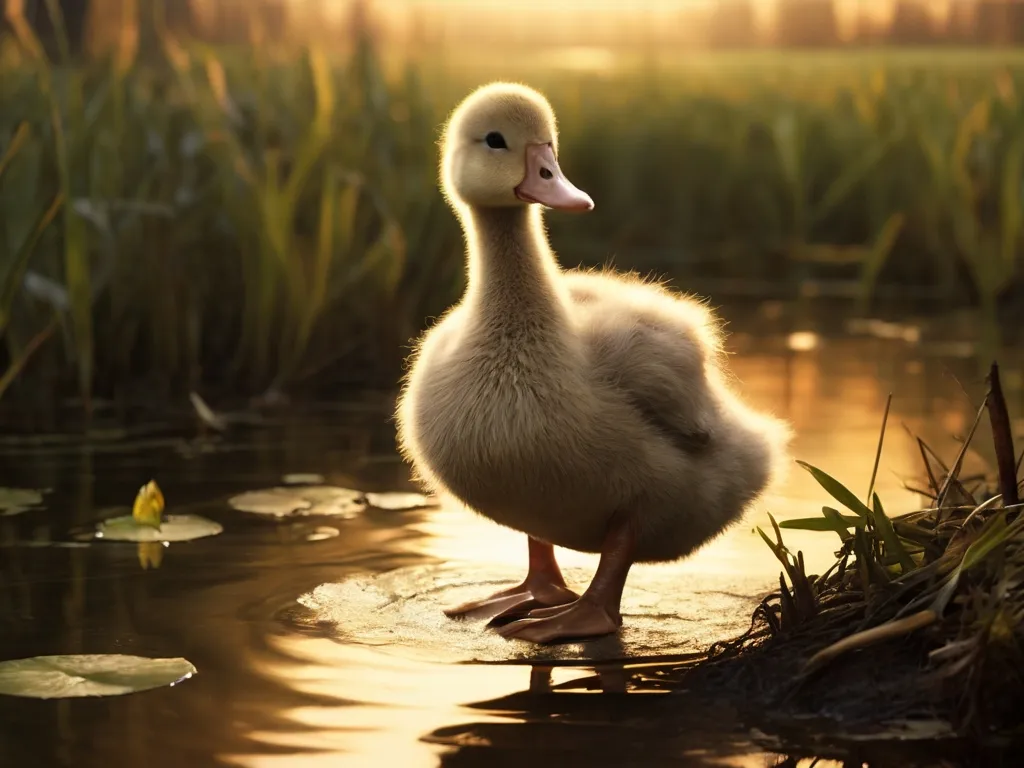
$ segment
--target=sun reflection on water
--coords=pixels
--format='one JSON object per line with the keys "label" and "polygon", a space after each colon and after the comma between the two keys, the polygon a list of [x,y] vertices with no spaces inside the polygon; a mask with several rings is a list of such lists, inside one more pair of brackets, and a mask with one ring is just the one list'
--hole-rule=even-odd
{"label": "sun reflection on water", "polygon": [[[943,455],[957,450],[948,437],[970,423],[970,404],[954,380],[926,362],[910,367],[897,355],[873,357],[843,349],[844,342],[824,341],[788,351],[745,349],[731,361],[738,382],[753,405],[789,419],[795,430],[792,455],[824,469],[862,496],[867,494],[886,398],[898,381],[875,489],[893,515],[921,507],[920,497],[902,485],[919,474],[920,456],[916,442],[902,424],[935,442]],[[445,748],[422,740],[438,728],[469,720],[475,723],[510,723],[508,718],[478,708],[469,713],[464,706],[531,689],[536,680],[525,666],[443,664],[382,653],[374,648],[284,633],[270,639],[273,647],[301,663],[266,669],[299,692],[327,697],[323,705],[296,707],[287,716],[307,730],[296,733],[253,733],[255,741],[282,748],[282,755],[233,756],[232,764],[264,768],[294,764],[290,749],[307,748],[316,752],[302,758],[303,765],[437,765]],[[679,574],[679,584],[694,590],[712,576],[738,576],[769,591],[778,579],[779,563],[752,529],[769,526],[767,512],[780,519],[818,515],[829,499],[809,474],[795,467],[778,487],[758,502],[741,522],[693,556],[678,563],[635,567],[629,583],[642,585],[650,572]],[[466,584],[472,584],[475,564],[525,569],[526,549],[523,535],[497,525],[448,501],[441,508],[420,513],[407,527],[427,534],[417,546],[421,553],[464,570]],[[787,545],[803,551],[809,571],[820,573],[833,562],[835,538],[818,533],[786,531]],[[565,568],[594,569],[598,557],[561,549],[558,557]],[[758,751],[723,760],[720,765],[765,766],[773,759]],[[571,679],[582,671],[556,667],[555,682]]]}

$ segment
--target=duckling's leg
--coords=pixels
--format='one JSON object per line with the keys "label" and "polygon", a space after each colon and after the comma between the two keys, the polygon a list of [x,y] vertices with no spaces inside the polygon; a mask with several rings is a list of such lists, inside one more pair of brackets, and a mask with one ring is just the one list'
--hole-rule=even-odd
{"label": "duckling's leg", "polygon": [[444,611],[448,617],[476,617],[501,614],[508,612],[524,613],[535,607],[567,605],[580,597],[567,587],[555,558],[554,546],[528,536],[529,560],[528,573],[522,584],[496,593],[483,599],[468,602]]}
{"label": "duckling's leg", "polygon": [[523,618],[496,630],[503,636],[541,643],[565,642],[583,638],[598,637],[616,632],[622,623],[620,604],[627,576],[634,561],[636,537],[631,520],[626,515],[616,515],[609,524],[598,567],[590,585],[579,599],[568,605],[532,610]]}

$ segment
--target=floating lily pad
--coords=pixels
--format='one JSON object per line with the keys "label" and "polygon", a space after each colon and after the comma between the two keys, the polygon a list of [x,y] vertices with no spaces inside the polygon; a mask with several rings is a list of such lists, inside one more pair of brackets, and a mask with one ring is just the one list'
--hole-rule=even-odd
{"label": "floating lily pad", "polygon": [[326,540],[340,535],[339,529],[328,526],[318,526],[307,534],[306,533],[305,539],[309,542]]}
{"label": "floating lily pad", "polygon": [[0,488],[0,517],[17,515],[42,504],[43,492],[35,489],[7,488]]}
{"label": "floating lily pad", "polygon": [[283,475],[282,482],[288,485],[320,485],[324,483],[325,479],[322,475],[313,473],[294,473]]}
{"label": "floating lily pad", "polygon": [[117,541],[152,542],[174,542],[187,541],[220,534],[224,530],[220,524],[197,515],[185,514],[181,515],[169,515],[164,518],[159,528],[154,528],[147,525],[141,525],[131,516],[119,517],[104,521],[97,526],[95,538]]}
{"label": "floating lily pad", "polygon": [[347,518],[354,517],[365,509],[365,495],[356,490],[319,485],[313,486],[281,487],[243,493],[229,499],[229,504],[237,510],[279,518],[302,516],[327,516]]}
{"label": "floating lily pad", "polygon": [[397,511],[408,510],[439,506],[438,501],[434,498],[416,493],[394,492],[387,492],[383,493],[367,493],[365,497],[369,506],[384,510]]}
{"label": "floating lily pad", "polygon": [[300,496],[299,491],[285,488],[276,488],[267,490],[246,492],[233,497],[227,502],[235,509],[246,512],[277,517],[285,517],[300,514],[309,510],[312,506],[312,502]]}
{"label": "floating lily pad", "polygon": [[197,671],[193,664],[183,658],[151,658],[114,654],[66,655],[44,656],[0,662],[0,694],[44,699],[120,695],[174,685],[193,676]]}

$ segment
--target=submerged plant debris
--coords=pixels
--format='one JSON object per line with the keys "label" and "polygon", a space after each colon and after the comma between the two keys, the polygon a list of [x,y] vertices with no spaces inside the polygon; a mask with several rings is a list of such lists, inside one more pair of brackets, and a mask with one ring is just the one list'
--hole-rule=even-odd
{"label": "submerged plant debris", "polygon": [[[901,721],[946,721],[959,735],[1023,734],[1024,714],[1024,518],[1020,501],[1020,457],[1016,457],[997,365],[991,366],[989,392],[951,467],[918,437],[917,441],[925,467],[927,508],[891,517],[873,490],[874,476],[865,501],[822,470],[802,463],[838,505],[822,507],[822,517],[773,523],[773,536],[758,530],[784,567],[778,590],[764,599],[756,609],[750,629],[732,642],[716,644],[699,663],[651,665],[633,675],[638,689],[673,689],[705,682],[736,687],[763,716],[791,722],[794,717],[823,717],[845,725],[884,728],[886,723]],[[782,529],[814,530],[839,538],[835,564],[820,576],[806,574],[802,552],[792,553],[785,543]],[[986,410],[991,421],[999,489],[959,477],[964,457]]]}

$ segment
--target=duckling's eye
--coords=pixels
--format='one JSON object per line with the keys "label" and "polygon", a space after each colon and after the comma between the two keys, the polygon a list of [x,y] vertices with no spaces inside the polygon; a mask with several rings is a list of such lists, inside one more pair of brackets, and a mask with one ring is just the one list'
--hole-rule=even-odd
{"label": "duckling's eye", "polygon": [[485,137],[485,142],[487,146],[493,149],[508,149],[507,144],[502,134],[498,132],[490,132]]}

